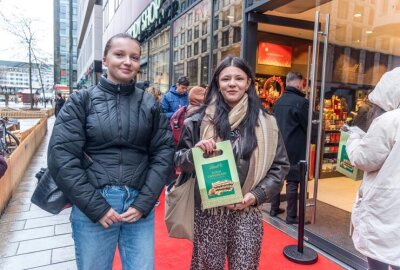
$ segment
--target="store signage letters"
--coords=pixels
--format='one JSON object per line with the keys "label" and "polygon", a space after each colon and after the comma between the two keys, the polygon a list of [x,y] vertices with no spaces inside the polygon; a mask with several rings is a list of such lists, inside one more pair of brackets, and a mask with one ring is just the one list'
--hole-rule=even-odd
{"label": "store signage letters", "polygon": [[128,31],[133,37],[137,39],[141,42],[153,34],[155,30],[159,29],[160,27],[164,25],[172,18],[177,14],[179,7],[178,1],[173,1],[168,7],[163,10],[159,10],[166,0],[153,0],[153,2],[148,6],[134,23]]}

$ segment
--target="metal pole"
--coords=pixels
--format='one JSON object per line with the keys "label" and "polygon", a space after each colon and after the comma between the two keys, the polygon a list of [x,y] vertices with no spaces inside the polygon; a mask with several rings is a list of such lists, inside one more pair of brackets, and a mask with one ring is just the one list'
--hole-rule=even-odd
{"label": "metal pole", "polygon": [[316,217],[316,213],[318,185],[320,170],[321,149],[323,118],[324,102],[325,92],[326,70],[327,52],[328,50],[329,34],[330,14],[327,14],[326,17],[324,37],[323,61],[322,64],[321,84],[320,103],[319,119],[318,134],[318,140],[316,153],[315,170],[314,188],[313,199],[313,203],[314,205],[312,215],[312,224],[315,224]]}
{"label": "metal pole", "polygon": [[285,247],[283,251],[285,257],[291,261],[301,264],[312,264],[318,261],[318,254],[312,249],[308,247],[304,247],[304,233],[305,211],[305,194],[306,189],[305,188],[307,183],[306,174],[308,164],[303,160],[298,163],[300,170],[300,191],[299,214],[298,237],[298,245],[290,245]]}
{"label": "metal pole", "polygon": [[[318,39],[319,23],[319,11],[316,11],[315,16],[314,32],[313,45],[312,59],[311,74],[311,84],[309,104],[308,119],[307,135],[306,152],[306,161],[309,166],[310,163],[310,147],[311,143],[312,121],[313,115],[314,99],[314,95],[316,90],[315,86],[316,76],[316,68]],[[309,169],[307,169],[306,176],[307,181],[309,177]],[[307,196],[307,184],[305,188],[305,192],[304,196]]]}
{"label": "metal pole", "polygon": [[69,84],[69,93],[72,94],[73,90],[73,75],[72,77],[73,69],[73,1],[71,0],[69,2],[69,80],[68,78]]}
{"label": "metal pole", "polygon": [[308,46],[307,62],[307,66],[306,81],[306,98],[309,98],[310,93],[309,93],[310,91],[308,90],[310,86],[310,68],[311,58],[310,60],[311,52],[311,46]]}

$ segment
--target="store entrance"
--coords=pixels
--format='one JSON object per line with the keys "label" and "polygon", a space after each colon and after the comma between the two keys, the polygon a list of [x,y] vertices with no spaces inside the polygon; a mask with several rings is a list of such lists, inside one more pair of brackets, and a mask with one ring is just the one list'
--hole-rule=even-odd
{"label": "store entrance", "polygon": [[[312,243],[357,269],[366,269],[365,258],[355,250],[351,237],[352,230],[350,220],[353,203],[363,174],[351,166],[342,147],[344,139],[339,128],[346,122],[352,123],[359,109],[365,102],[367,96],[384,72],[393,69],[399,62],[400,49],[392,44],[400,45],[395,35],[391,35],[377,18],[385,17],[387,25],[399,26],[397,17],[387,15],[395,12],[388,7],[383,7],[372,1],[367,5],[362,1],[329,0],[325,1],[295,1],[258,1],[254,8],[247,16],[247,30],[251,32],[252,23],[256,23],[256,35],[250,35],[243,53],[254,65],[257,79],[259,96],[267,108],[271,108],[284,91],[286,74],[290,71],[299,71],[306,77],[311,91],[309,97],[314,113],[319,117],[313,118],[314,123],[319,122],[319,128],[313,129],[310,124],[309,131],[310,137],[317,137],[316,144],[309,147],[309,173],[306,221],[306,238]],[[276,220],[285,221],[285,214],[281,214]]]}

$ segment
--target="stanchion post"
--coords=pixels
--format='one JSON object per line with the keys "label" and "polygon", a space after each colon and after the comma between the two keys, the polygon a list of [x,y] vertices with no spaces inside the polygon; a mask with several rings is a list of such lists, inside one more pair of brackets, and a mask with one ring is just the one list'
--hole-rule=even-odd
{"label": "stanchion post", "polygon": [[305,213],[305,193],[307,181],[306,179],[307,163],[305,160],[299,162],[300,173],[299,178],[300,176],[299,214],[298,237],[298,244],[294,245],[286,246],[283,251],[285,257],[291,261],[301,264],[312,264],[318,261],[318,254],[312,249],[308,247],[304,247],[304,235]]}

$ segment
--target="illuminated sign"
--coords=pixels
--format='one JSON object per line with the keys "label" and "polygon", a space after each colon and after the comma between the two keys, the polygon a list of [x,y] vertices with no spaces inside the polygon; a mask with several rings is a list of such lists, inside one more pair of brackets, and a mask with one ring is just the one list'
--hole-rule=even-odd
{"label": "illuminated sign", "polygon": [[138,18],[132,25],[127,32],[133,37],[137,39],[140,42],[144,41],[147,38],[152,35],[155,31],[159,29],[177,15],[179,8],[179,1],[174,1],[168,6],[164,9],[160,9],[167,0],[154,0],[142,13]]}
{"label": "illuminated sign", "polygon": [[270,43],[264,42],[259,42],[258,51],[258,64],[270,65],[274,66],[285,67],[291,68],[292,48],[289,46],[287,46]]}

